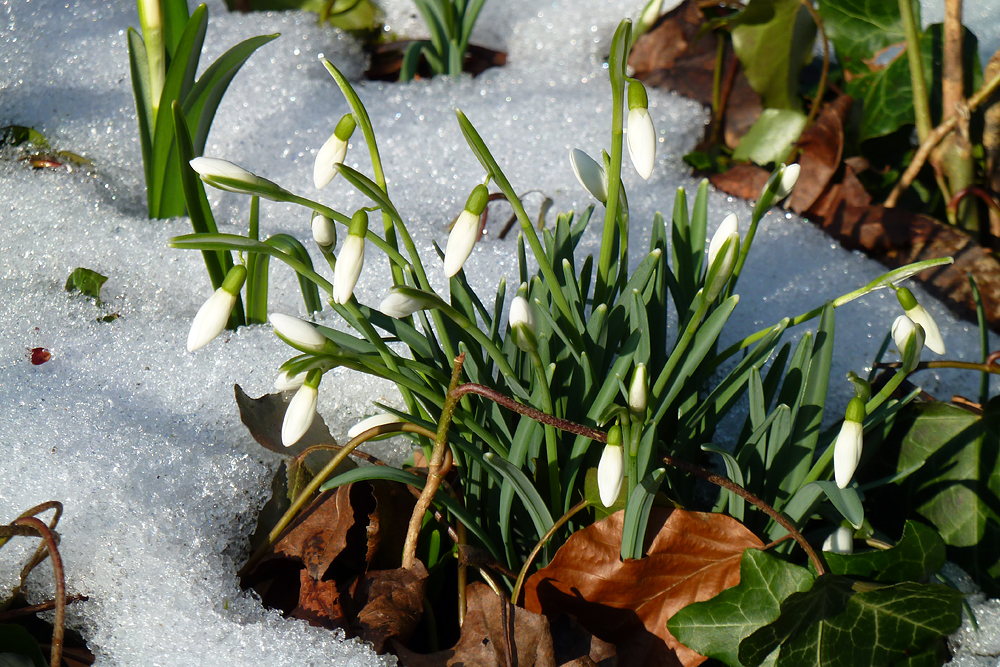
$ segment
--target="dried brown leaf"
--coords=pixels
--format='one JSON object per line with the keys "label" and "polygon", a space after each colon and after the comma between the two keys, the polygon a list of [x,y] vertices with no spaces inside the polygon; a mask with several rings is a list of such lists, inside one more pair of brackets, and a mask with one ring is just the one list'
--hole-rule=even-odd
{"label": "dried brown leaf", "polygon": [[414,568],[376,571],[367,573],[357,587],[353,602],[360,610],[353,624],[357,636],[373,645],[374,650],[381,653],[390,639],[406,643],[420,622],[428,573],[419,559]]}
{"label": "dried brown leaf", "polygon": [[544,616],[511,606],[507,601],[499,597],[486,585],[476,581],[467,588],[467,612],[458,643],[450,649],[427,655],[416,654],[396,644],[396,653],[404,667],[457,667],[461,666],[502,667],[513,665],[520,667],[555,667],[554,651],[548,621]]}
{"label": "dried brown leaf", "polygon": [[311,578],[321,580],[332,562],[347,546],[348,532],[355,522],[355,516],[351,501],[351,491],[354,485],[350,484],[321,494],[302,512],[274,545],[274,552],[300,560]]}
{"label": "dried brown leaf", "polygon": [[789,199],[789,208],[797,213],[802,213],[811,207],[827,188],[831,180],[840,168],[844,143],[844,124],[853,104],[853,99],[846,95],[841,95],[831,103],[824,105],[821,112],[813,124],[803,132],[797,144],[800,154],[798,161],[801,167],[800,176]]}
{"label": "dried brown leaf", "polygon": [[307,621],[311,624],[331,629],[342,628],[346,625],[349,611],[345,609],[344,603],[350,601],[341,594],[337,582],[333,581],[320,581],[312,578],[304,568],[300,573],[300,581],[298,605],[290,614],[293,618],[299,618]]}
{"label": "dried brown leaf", "polygon": [[583,626],[600,638],[617,645],[620,663],[632,665],[684,665],[688,667],[700,664],[705,658],[682,645],[667,630],[667,621],[674,613],[691,603],[706,600],[739,582],[739,564],[744,549],[763,547],[763,543],[736,520],[723,515],[654,508],[649,519],[646,538],[651,540],[644,559],[622,562],[619,557],[624,512],[619,512],[572,535],[560,549],[550,564],[532,576],[525,585],[525,608],[551,617],[565,613],[578,619]]}
{"label": "dried brown leaf", "polygon": [[725,172],[709,176],[710,183],[720,190],[734,196],[753,201],[758,198],[770,175],[768,171],[754,164],[748,163],[738,163]]}
{"label": "dried brown leaf", "polygon": [[234,390],[241,420],[250,432],[253,438],[263,447],[284,456],[296,456],[308,447],[318,444],[336,444],[335,438],[330,434],[329,430],[321,416],[317,414],[305,435],[294,446],[284,447],[281,442],[281,429],[284,415],[291,397],[291,392],[266,394],[258,398],[250,398],[237,383]]}

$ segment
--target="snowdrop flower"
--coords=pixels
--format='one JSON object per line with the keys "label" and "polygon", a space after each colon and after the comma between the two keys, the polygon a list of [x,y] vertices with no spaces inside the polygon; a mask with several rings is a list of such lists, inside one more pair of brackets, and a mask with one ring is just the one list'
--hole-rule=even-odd
{"label": "snowdrop flower", "polygon": [[344,243],[336,263],[334,271],[333,299],[335,303],[344,304],[350,301],[363,266],[365,246],[365,237],[368,227],[368,215],[364,209],[360,209],[354,213],[349,227],[348,236]]}
{"label": "snowdrop flower", "polygon": [[822,551],[839,554],[846,554],[848,555],[853,553],[853,534],[851,530],[843,526],[841,526],[827,537],[822,546]]}
{"label": "snowdrop flower", "polygon": [[860,398],[856,397],[849,402],[842,427],[834,445],[834,465],[835,479],[839,488],[846,488],[850,482],[861,458],[863,443],[863,421],[866,415],[865,410],[865,403]]}
{"label": "snowdrop flower", "polygon": [[526,352],[531,352],[537,349],[537,343],[535,335],[535,320],[529,304],[525,298],[519,295],[514,297],[510,307],[509,322],[515,343],[520,349]]}
{"label": "snowdrop flower", "polygon": [[925,308],[917,302],[911,291],[905,287],[897,288],[896,295],[898,300],[908,318],[923,328],[925,338],[924,342],[929,349],[940,355],[945,354],[945,345],[938,326],[933,318]]}
{"label": "snowdrop flower", "polygon": [[309,353],[320,353],[326,349],[328,341],[324,335],[312,325],[297,318],[279,313],[271,313],[268,318],[276,334],[285,342],[298,350]]}
{"label": "snowdrop flower", "polygon": [[415,295],[416,290],[405,288],[394,287],[381,303],[378,310],[384,314],[397,319],[401,319],[409,316],[418,311],[434,306],[429,300]]}
{"label": "snowdrop flower", "polygon": [[570,152],[571,165],[578,181],[590,194],[603,204],[607,202],[608,194],[608,181],[606,173],[603,167],[582,150],[572,148]]}
{"label": "snowdrop flower", "polygon": [[623,448],[621,442],[621,430],[617,424],[608,432],[608,441],[603,451],[598,467],[597,477],[600,500],[605,507],[609,507],[614,504],[620,492],[624,477],[623,468]]}
{"label": "snowdrop flower", "polygon": [[317,368],[324,372],[333,368],[336,365],[330,361],[325,359],[313,361],[305,370],[291,376],[288,371],[281,371],[274,381],[274,388],[278,391],[287,391],[297,389],[302,386],[310,370]]}
{"label": "snowdrop flower", "polygon": [[401,422],[400,418],[391,414],[377,414],[364,419],[349,429],[347,435],[348,439],[352,439],[368,430],[379,426]]}
{"label": "snowdrop flower", "polygon": [[348,142],[356,127],[356,123],[352,114],[345,114],[338,123],[334,132],[319,150],[314,165],[314,184],[317,189],[322,189],[331,182],[338,172],[336,165],[343,163],[348,149]]}
{"label": "snowdrop flower", "polygon": [[650,0],[640,16],[634,31],[636,35],[640,35],[648,30],[659,18],[662,8],[663,0]]}
{"label": "snowdrop flower", "polygon": [[282,444],[286,447],[290,447],[299,441],[309,429],[315,417],[318,394],[318,388],[322,375],[322,371],[318,369],[312,369],[308,373],[303,384],[298,390],[289,403],[283,421],[281,434]]}
{"label": "snowdrop flower", "polygon": [[923,346],[925,342],[925,333],[922,326],[914,322],[907,315],[900,315],[894,322],[891,330],[893,339],[900,353],[901,357],[905,357],[906,349],[912,336],[914,337],[916,349],[910,368],[902,369],[907,373],[919,362]]}
{"label": "snowdrop flower", "polygon": [[201,307],[193,320],[187,341],[187,351],[192,352],[205,346],[219,335],[225,327],[247,276],[247,269],[240,264],[232,268],[227,275],[222,285]]}
{"label": "snowdrop flower", "polygon": [[636,170],[644,180],[648,180],[653,170],[655,159],[656,142],[655,131],[648,110],[648,100],[646,92],[643,86],[640,82],[634,80],[629,83],[628,92],[627,143],[629,155]]}
{"label": "snowdrop flower", "polygon": [[781,171],[780,180],[775,196],[774,201],[776,202],[781,200],[788,196],[792,191],[797,181],[800,171],[800,165],[797,163],[783,167]]}
{"label": "snowdrop flower", "polygon": [[634,370],[629,390],[628,401],[631,412],[635,415],[644,418],[646,413],[648,401],[648,373],[645,364],[639,363]]}
{"label": "snowdrop flower", "polygon": [[489,194],[486,185],[480,184],[475,187],[468,198],[464,209],[455,223],[450,233],[445,252],[444,265],[445,275],[450,278],[456,275],[470,255],[479,236],[480,220],[483,212],[488,204]]}
{"label": "snowdrop flower", "polygon": [[737,215],[730,213],[719,226],[710,243],[708,253],[708,269],[705,281],[705,301],[712,301],[719,295],[729,280],[739,255],[740,245],[740,239]]}
{"label": "snowdrop flower", "polygon": [[328,217],[322,214],[314,212],[311,222],[312,233],[314,241],[322,248],[326,249],[335,245],[337,240],[337,234],[334,222]]}
{"label": "snowdrop flower", "polygon": [[222,159],[206,157],[198,157],[191,160],[189,164],[194,171],[198,173],[202,181],[218,189],[244,194],[255,195],[275,201],[281,201],[288,193],[275,183],[254,174],[231,162]]}

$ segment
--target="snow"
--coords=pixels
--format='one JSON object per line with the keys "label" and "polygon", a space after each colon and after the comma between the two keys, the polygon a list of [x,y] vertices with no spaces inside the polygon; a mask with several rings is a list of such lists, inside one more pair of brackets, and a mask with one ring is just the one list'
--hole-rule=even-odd
{"label": "snow", "polygon": [[[238,382],[252,397],[267,392],[288,350],[264,325],[224,335],[195,354],[184,351],[190,320],[211,293],[199,253],[168,249],[166,239],[190,231],[188,220],[146,221],[140,152],[126,53],[126,28],[139,25],[134,5],[96,0],[0,0],[0,125],[25,124],[42,132],[54,147],[90,158],[93,169],[35,171],[11,159],[0,159],[0,400],[0,519],[5,523],[36,503],[58,498],[67,509],[59,528],[69,590],[91,598],[70,608],[70,620],[95,648],[98,667],[141,665],[257,665],[263,655],[271,665],[392,665],[361,645],[297,621],[286,621],[240,591],[235,578],[257,510],[266,499],[277,458],[256,445],[239,421],[231,387]],[[598,156],[610,124],[607,76],[602,64],[618,19],[639,9],[625,0],[494,1],[486,4],[473,41],[508,50],[508,66],[471,79],[355,84],[373,119],[392,196],[426,258],[483,174],[454,121],[453,108],[461,108],[479,130],[518,191],[539,189],[556,201],[553,210],[582,209],[589,202],[570,170],[568,148],[578,147]],[[228,14],[219,0],[213,0],[202,68],[242,38],[281,31],[282,37],[258,50],[235,79],[218,113],[204,154],[226,158],[280,184],[349,212],[367,203],[339,178],[318,196],[311,186],[312,160],[348,106],[317,58],[322,53],[355,81],[364,69],[363,55],[351,38],[316,26],[312,14]],[[883,272],[881,265],[844,250],[802,219],[777,211],[763,221],[738,291],[742,296],[724,343],[857,288]],[[696,188],[680,158],[698,139],[706,118],[699,105],[663,91],[650,91],[650,111],[658,134],[657,165],[648,183],[625,167],[637,248],[656,209],[669,212],[676,187]],[[900,308],[891,294],[880,292],[839,309],[830,416],[834,419],[849,399],[848,370],[863,372]],[[337,438],[372,410],[371,401],[397,402],[393,386],[336,370],[322,384],[319,408]],[[466,266],[474,285],[489,296],[500,275],[515,276],[514,239],[494,239],[505,213],[498,213]],[[952,359],[978,359],[977,329],[912,287],[940,324]],[[290,233],[312,248],[308,213],[286,204],[262,203],[261,234]],[[212,190],[209,194],[222,230],[245,233],[249,204],[246,197]],[[978,375],[940,371],[919,377],[931,394],[977,396]],[[63,291],[67,275],[81,265],[108,276],[100,305]],[[388,288],[387,264],[372,250],[355,294],[364,303],[377,304]],[[272,272],[271,310],[303,315],[294,277],[277,265]],[[19,539],[0,551],[0,596],[12,587],[31,542]],[[409,1],[383,1],[391,30],[407,36],[423,32]],[[966,3],[967,16],[983,16],[983,49],[1000,41],[996,7]],[[748,221],[749,206],[713,192],[709,209],[712,228],[731,210]],[[35,599],[51,596],[51,577],[42,566],[29,582]],[[356,139],[347,156],[352,167],[371,173],[367,154]],[[27,353],[37,346],[51,350],[51,361],[34,367]],[[374,453],[398,461],[404,452],[385,444]],[[591,252],[599,241],[594,234],[583,242]],[[434,270],[439,290],[446,286],[442,272]],[[336,323],[329,309],[319,320]]]}

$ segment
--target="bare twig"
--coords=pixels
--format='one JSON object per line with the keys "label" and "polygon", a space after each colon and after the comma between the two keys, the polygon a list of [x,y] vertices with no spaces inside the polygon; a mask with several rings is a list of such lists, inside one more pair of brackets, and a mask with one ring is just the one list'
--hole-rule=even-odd
{"label": "bare twig", "polygon": [[[0,623],[4,623],[19,618],[26,616],[31,616],[40,612],[52,610],[56,607],[57,603],[55,600],[50,600],[38,604],[0,612]],[[77,602],[89,601],[89,597],[85,595],[75,594],[66,597],[65,602],[68,605]],[[30,535],[37,536],[33,531]]]}
{"label": "bare twig", "polygon": [[[945,360],[922,362],[918,363],[913,370],[913,372],[921,370],[940,368],[948,368],[969,370],[1000,375],[1000,366],[996,362],[996,352],[988,358],[988,363],[981,363]],[[901,368],[901,362],[883,362],[875,365],[875,368]]]}
{"label": "bare twig", "polygon": [[693,475],[697,476],[738,495],[766,513],[787,531],[804,550],[815,568],[818,576],[825,573],[825,568],[820,557],[791,522],[761,499],[728,479],[704,469],[681,460],[666,455],[663,459],[666,464]]}
{"label": "bare twig", "polygon": [[20,517],[12,522],[10,526],[21,527],[27,527],[35,530],[37,536],[41,537],[48,551],[53,568],[55,583],[55,614],[50,659],[50,667],[60,667],[62,660],[62,646],[64,641],[66,600],[65,577],[62,562],[53,533],[45,523],[39,519],[32,516],[30,517]]}

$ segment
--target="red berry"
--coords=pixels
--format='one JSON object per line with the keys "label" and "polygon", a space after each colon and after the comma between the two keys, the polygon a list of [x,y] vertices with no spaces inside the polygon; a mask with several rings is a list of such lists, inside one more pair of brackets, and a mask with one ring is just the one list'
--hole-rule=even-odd
{"label": "red berry", "polygon": [[50,351],[42,347],[39,347],[31,349],[31,363],[34,365],[40,365],[50,360],[51,356]]}

